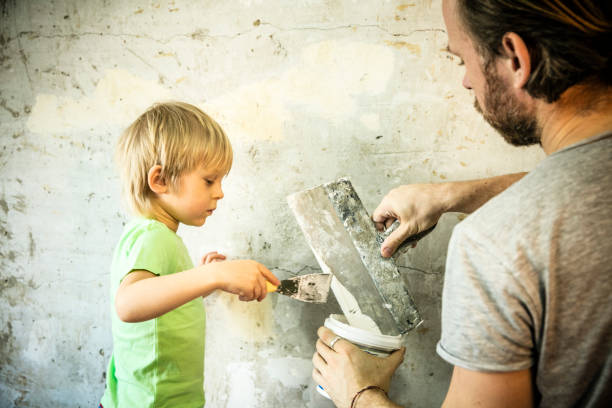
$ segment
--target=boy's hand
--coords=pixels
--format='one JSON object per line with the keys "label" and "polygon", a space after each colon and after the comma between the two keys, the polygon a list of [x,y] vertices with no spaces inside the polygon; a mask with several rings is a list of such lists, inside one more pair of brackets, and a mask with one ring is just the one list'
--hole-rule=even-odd
{"label": "boy's hand", "polygon": [[252,260],[232,260],[219,263],[216,262],[209,265],[217,271],[221,289],[227,292],[238,295],[241,301],[262,300],[266,297],[267,293],[266,281],[268,281],[277,287],[281,281],[273,275],[264,265]]}
{"label": "boy's hand", "polygon": [[220,254],[216,251],[213,251],[208,253],[203,256],[201,261],[201,265],[210,264],[208,263],[222,261],[226,259],[226,255]]}

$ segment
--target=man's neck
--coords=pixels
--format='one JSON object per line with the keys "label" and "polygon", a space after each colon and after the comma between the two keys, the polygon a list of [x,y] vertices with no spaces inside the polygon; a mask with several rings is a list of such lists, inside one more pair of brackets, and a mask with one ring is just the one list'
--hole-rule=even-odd
{"label": "man's neck", "polygon": [[566,91],[557,102],[550,104],[542,104],[540,111],[540,122],[542,126],[542,136],[541,140],[544,151],[548,155],[580,141],[612,130],[612,91],[609,87],[606,93],[590,93],[575,86]]}

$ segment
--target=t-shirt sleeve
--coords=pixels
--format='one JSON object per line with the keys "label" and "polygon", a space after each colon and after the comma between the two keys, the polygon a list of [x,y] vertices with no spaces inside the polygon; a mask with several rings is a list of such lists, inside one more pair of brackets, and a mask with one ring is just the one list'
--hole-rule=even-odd
{"label": "t-shirt sleeve", "polygon": [[520,272],[516,271],[513,263],[506,262],[503,255],[489,240],[463,225],[458,225],[453,232],[448,251],[442,303],[442,335],[437,347],[438,355],[451,364],[475,371],[494,371],[503,372],[527,369],[533,365],[533,347],[534,343],[532,319],[527,294],[519,278]]}
{"label": "t-shirt sleeve", "polygon": [[176,243],[168,233],[168,232],[158,228],[152,228],[144,231],[135,238],[131,246],[126,249],[126,256],[121,273],[121,281],[129,273],[134,270],[145,270],[159,276],[167,275],[176,272]]}

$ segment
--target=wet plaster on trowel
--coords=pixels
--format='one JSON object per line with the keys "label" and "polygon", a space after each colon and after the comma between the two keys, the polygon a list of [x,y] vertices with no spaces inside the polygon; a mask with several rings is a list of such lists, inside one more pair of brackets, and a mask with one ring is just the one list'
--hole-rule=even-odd
{"label": "wet plaster on trowel", "polygon": [[367,315],[362,313],[354,296],[335,278],[332,278],[331,288],[342,311],[350,326],[365,330],[372,333],[381,334],[381,332],[379,328],[372,318]]}
{"label": "wet plaster on trowel", "polygon": [[[379,327],[371,317],[362,313],[357,301],[353,295],[333,276],[331,283],[331,288],[342,311],[347,320],[349,325],[358,328],[368,331],[372,333],[381,334]],[[324,272],[333,275],[331,268],[317,255],[318,253],[312,249],[319,264]]]}

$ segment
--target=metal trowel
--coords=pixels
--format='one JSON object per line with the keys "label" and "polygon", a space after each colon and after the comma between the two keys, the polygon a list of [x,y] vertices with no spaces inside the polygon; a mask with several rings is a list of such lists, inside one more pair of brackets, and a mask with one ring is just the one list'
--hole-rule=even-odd
{"label": "metal trowel", "polygon": [[283,280],[279,286],[275,286],[267,281],[267,292],[275,292],[304,302],[315,303],[323,303],[327,302],[330,287],[332,275],[325,273],[317,273],[313,274],[307,274]]}
{"label": "metal trowel", "polygon": [[[399,224],[397,223],[382,234],[377,231],[373,222],[349,180],[345,177],[341,179],[290,195],[287,199],[293,213],[322,270],[332,274],[345,289],[354,296],[361,313],[371,318],[383,334],[388,335],[404,334],[418,326],[422,319],[411,294],[395,262],[395,258],[382,258],[380,251],[381,243]],[[429,233],[429,229],[408,240],[407,244]],[[401,253],[403,248],[399,248],[396,254]]]}

